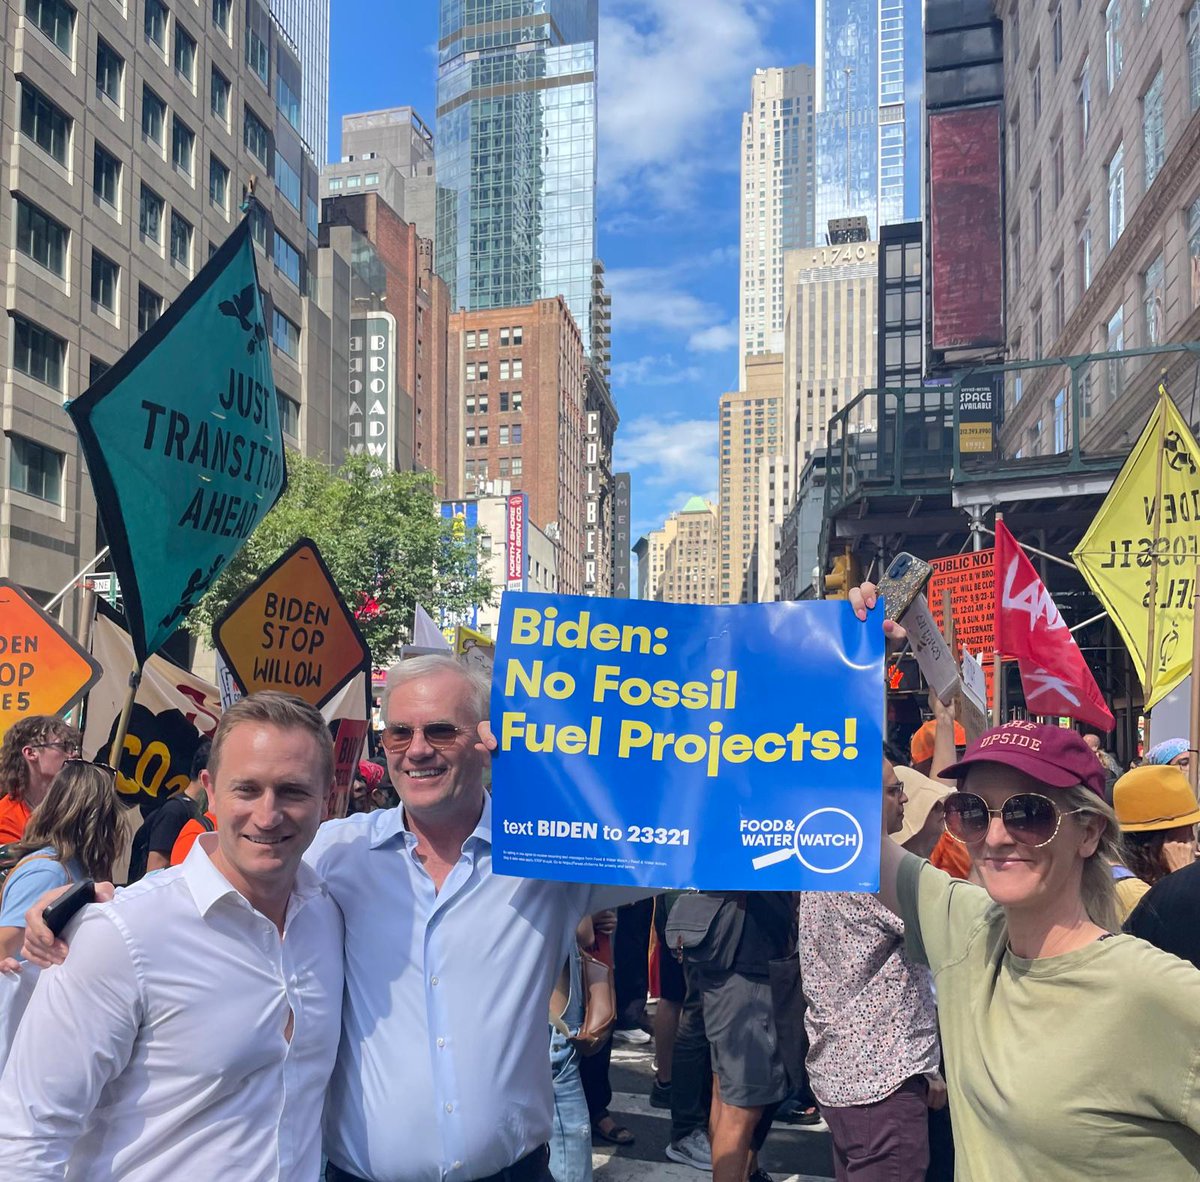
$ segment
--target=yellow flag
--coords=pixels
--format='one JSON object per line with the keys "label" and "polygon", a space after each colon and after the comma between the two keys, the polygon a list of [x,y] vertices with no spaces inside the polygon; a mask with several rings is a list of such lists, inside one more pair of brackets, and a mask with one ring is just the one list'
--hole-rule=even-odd
{"label": "yellow flag", "polygon": [[[1123,636],[1145,690],[1147,709],[1167,695],[1190,672],[1193,642],[1195,582],[1200,555],[1200,447],[1169,395],[1161,388],[1157,406],[1098,513],[1072,557]],[[1153,570],[1156,606],[1153,622],[1153,655],[1147,652],[1151,639],[1150,597]],[[1161,464],[1161,495],[1155,495]]]}
{"label": "yellow flag", "polygon": [[495,640],[483,633],[464,626],[458,626],[455,630],[454,651],[469,664],[475,664],[490,676],[494,660]]}

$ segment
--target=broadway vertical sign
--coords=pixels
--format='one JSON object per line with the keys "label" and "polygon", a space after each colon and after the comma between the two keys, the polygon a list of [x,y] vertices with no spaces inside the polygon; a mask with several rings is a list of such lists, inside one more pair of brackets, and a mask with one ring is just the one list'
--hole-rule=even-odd
{"label": "broadway vertical sign", "polygon": [[281,495],[285,485],[284,453],[266,329],[248,223],[245,219],[159,320],[99,381],[66,407],[78,430],[124,599],[125,613],[139,666],[168,639]]}

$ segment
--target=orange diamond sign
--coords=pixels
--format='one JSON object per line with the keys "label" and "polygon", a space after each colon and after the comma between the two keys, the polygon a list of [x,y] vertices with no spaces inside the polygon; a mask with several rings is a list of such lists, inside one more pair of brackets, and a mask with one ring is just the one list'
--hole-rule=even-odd
{"label": "orange diamond sign", "polygon": [[26,716],[59,714],[89,691],[103,673],[100,665],[19,587],[8,579],[0,578],[0,737],[14,724]]}
{"label": "orange diamond sign", "polygon": [[315,542],[303,537],[231,604],[213,631],[216,647],[245,694],[272,689],[296,695],[319,709],[355,674],[369,664],[369,650],[354,618],[341,597]]}

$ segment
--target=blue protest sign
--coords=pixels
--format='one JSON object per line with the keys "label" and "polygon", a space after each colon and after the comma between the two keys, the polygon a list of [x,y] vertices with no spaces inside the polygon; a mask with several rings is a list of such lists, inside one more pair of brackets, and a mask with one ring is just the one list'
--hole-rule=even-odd
{"label": "blue protest sign", "polygon": [[166,312],[106,374],[66,407],[78,431],[124,598],[124,609],[139,666],[166,641],[282,493],[285,483],[284,453],[265,322],[248,222],[244,220]]}
{"label": "blue protest sign", "polygon": [[501,747],[493,763],[493,865],[499,873],[570,881],[719,890],[875,890],[878,886],[884,710],[884,643],[881,608],[863,625],[845,601],[759,604],[723,607],[671,605],[648,601],[506,593],[502,600],[492,691],[491,725]]}

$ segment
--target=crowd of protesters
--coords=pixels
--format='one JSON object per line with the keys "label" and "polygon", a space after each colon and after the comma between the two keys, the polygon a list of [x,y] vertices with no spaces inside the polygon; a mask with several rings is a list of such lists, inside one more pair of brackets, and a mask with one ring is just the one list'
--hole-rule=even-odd
{"label": "crowd of protesters", "polygon": [[[115,773],[82,757],[79,732],[56,718],[24,719],[0,743],[0,981],[24,980],[0,999],[11,1010],[0,1039],[0,1176],[20,1179],[154,1180],[197,1176],[337,1182],[588,1182],[593,1142],[628,1146],[635,1136],[609,1109],[611,1044],[654,1045],[652,1105],[671,1114],[668,1158],[725,1182],[770,1182],[757,1157],[775,1121],[826,1122],[838,1180],[1184,1179],[1200,1175],[1200,877],[1188,740],[1163,742],[1122,775],[1095,736],[1029,721],[1008,722],[970,743],[952,711],[931,697],[931,718],[883,756],[880,893],[660,893],[503,877],[492,873],[486,680],[448,656],[423,656],[391,669],[383,695],[381,754],[358,765],[343,818],[325,822],[334,769],[329,730],[318,712],[283,694],[255,694],[232,706],[196,753],[187,786],[147,810],[133,840],[126,890],[105,887],[123,856]],[[57,940],[42,921],[47,902],[82,878],[95,879],[100,899]],[[850,596],[863,618],[875,599],[869,584]]]}

